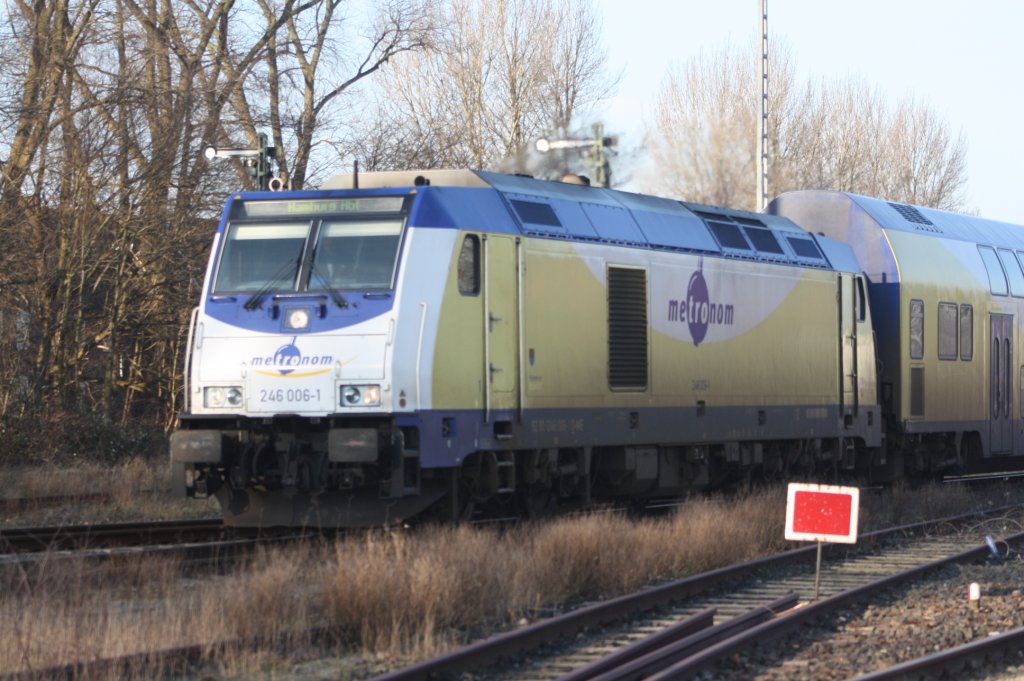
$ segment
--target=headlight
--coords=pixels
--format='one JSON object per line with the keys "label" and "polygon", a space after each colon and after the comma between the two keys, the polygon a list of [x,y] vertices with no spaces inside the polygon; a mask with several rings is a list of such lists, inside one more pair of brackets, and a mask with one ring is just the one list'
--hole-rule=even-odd
{"label": "headlight", "polygon": [[286,329],[299,330],[307,328],[309,324],[309,311],[304,308],[294,308],[286,310],[285,314],[284,325]]}
{"label": "headlight", "polygon": [[243,400],[243,392],[241,387],[235,386],[223,387],[219,386],[204,387],[203,394],[203,398],[204,406],[208,408],[241,407]]}
{"label": "headlight", "polygon": [[340,403],[342,407],[373,406],[379,406],[381,401],[380,389],[379,385],[351,385],[347,386],[342,386],[340,390]]}

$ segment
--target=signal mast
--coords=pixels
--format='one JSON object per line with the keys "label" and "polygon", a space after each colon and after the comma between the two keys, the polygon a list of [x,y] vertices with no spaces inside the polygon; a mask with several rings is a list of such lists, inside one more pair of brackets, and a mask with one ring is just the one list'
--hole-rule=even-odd
{"label": "signal mast", "polygon": [[766,204],[768,188],[768,55],[767,0],[761,0],[761,79],[760,118],[757,151],[757,185],[755,210],[763,210]]}
{"label": "signal mast", "polygon": [[205,148],[204,154],[207,159],[222,158],[232,158],[240,160],[248,175],[253,178],[258,191],[280,191],[289,188],[289,183],[286,178],[274,176],[270,163],[277,160],[276,147],[268,145],[268,139],[265,133],[260,133],[257,137],[259,145],[255,148],[220,148],[209,146]]}

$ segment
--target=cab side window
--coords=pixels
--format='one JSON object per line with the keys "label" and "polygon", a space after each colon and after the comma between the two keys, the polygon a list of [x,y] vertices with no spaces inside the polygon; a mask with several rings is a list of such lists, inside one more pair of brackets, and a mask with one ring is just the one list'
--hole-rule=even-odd
{"label": "cab side window", "polygon": [[481,270],[480,265],[480,241],[478,235],[466,235],[463,241],[458,259],[458,272],[457,272],[459,291],[461,295],[478,295],[480,291]]}

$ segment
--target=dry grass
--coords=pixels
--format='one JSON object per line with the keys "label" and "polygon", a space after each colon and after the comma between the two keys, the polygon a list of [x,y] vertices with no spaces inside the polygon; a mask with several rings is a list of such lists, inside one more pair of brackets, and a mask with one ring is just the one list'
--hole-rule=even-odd
{"label": "dry grass", "polygon": [[[335,542],[259,551],[227,575],[185,580],[179,564],[151,560],[97,565],[90,562],[56,561],[27,573],[0,574],[0,673],[146,650],[259,635],[283,642],[301,658],[310,648],[305,632],[313,626],[328,626],[345,651],[362,653],[364,661],[383,655],[409,660],[429,655],[520,620],[536,618],[568,604],[627,592],[656,581],[680,577],[752,558],[782,548],[785,493],[780,487],[728,501],[692,500],[664,518],[635,520],[616,515],[595,515],[503,530],[440,526],[414,532],[372,532]],[[984,504],[959,487],[930,486],[919,490],[898,489],[887,495],[862,497],[862,530],[972,509]],[[255,654],[234,654],[219,662],[215,675],[244,678],[285,676],[294,661],[267,648]],[[142,475],[137,489],[149,489]],[[353,673],[350,665],[339,674]]]}
{"label": "dry grass", "polygon": [[[19,576],[7,576],[0,601],[0,672],[44,668],[72,661],[114,657],[136,652],[259,636],[293,646],[305,645],[307,629],[324,621],[321,588],[324,551],[307,546],[284,551],[258,552],[232,575],[196,580],[183,578],[181,566],[175,561],[137,558],[97,565],[90,561],[60,561]],[[250,668],[254,661],[250,655],[244,662],[236,656],[224,662],[237,668]],[[151,671],[138,678],[149,678]]]}
{"label": "dry grass", "polygon": [[[215,500],[176,499],[170,496],[169,468],[166,461],[135,458],[116,465],[106,465],[85,462],[71,466],[39,466],[5,469],[0,479],[0,497],[26,499],[37,497],[68,497],[68,503],[58,507],[40,505],[7,517],[0,516],[0,527],[7,526],[74,524],[89,522],[109,522],[146,519],[156,520],[220,515]],[[105,495],[104,500],[96,501],[88,497],[98,494]]]}
{"label": "dry grass", "polygon": [[89,494],[100,493],[134,495],[153,488],[155,484],[165,484],[165,465],[158,466],[140,458],[135,458],[114,466],[85,462],[70,466],[56,466],[42,465],[6,470],[0,485],[0,494],[7,497],[73,496],[77,494]]}
{"label": "dry grass", "polygon": [[337,543],[324,592],[331,623],[347,643],[372,651],[399,650],[414,654],[429,654],[452,643],[452,636],[525,617],[575,601],[622,594],[657,580],[689,574],[747,559],[781,547],[784,494],[766,492],[729,504],[695,500],[668,519],[632,520],[616,515],[595,515],[521,527],[505,532],[468,528],[434,528],[418,533],[371,534],[359,540]]}
{"label": "dry grass", "polygon": [[175,563],[138,558],[98,565],[82,561],[62,561],[36,567],[29,573],[5,574],[0,609],[0,669],[9,670],[53,665],[58,662],[114,656],[141,649],[140,643],[160,640],[174,616],[166,610],[165,604],[169,597],[185,607],[187,602],[173,589],[181,572]]}
{"label": "dry grass", "polygon": [[[978,500],[967,486],[952,484],[931,483],[918,487],[897,486],[881,495],[876,495],[862,499],[861,509],[862,519],[862,528],[866,525],[879,528],[912,523],[955,515],[978,507]],[[1007,497],[1005,503],[1010,503],[1011,499]]]}

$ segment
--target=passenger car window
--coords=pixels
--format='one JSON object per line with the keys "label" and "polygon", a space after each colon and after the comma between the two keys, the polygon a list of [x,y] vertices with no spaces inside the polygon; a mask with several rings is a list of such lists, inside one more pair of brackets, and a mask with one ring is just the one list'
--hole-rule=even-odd
{"label": "passenger car window", "polygon": [[979,246],[978,248],[988,275],[990,290],[994,295],[1008,295],[1008,286],[1005,274],[999,260],[993,248],[986,246]]}
{"label": "passenger car window", "polygon": [[1011,250],[999,249],[998,253],[1009,280],[1009,286],[1011,294],[1018,297],[1024,297],[1024,272],[1022,272],[1020,264]]}
{"label": "passenger car window", "polygon": [[942,360],[957,360],[958,322],[957,304],[940,302],[938,310],[939,315],[938,322],[938,357]]}
{"label": "passenger car window", "polygon": [[960,358],[964,361],[969,361],[973,359],[973,306],[965,304],[960,306],[960,319],[959,323],[960,331]]}
{"label": "passenger car window", "polygon": [[922,359],[924,352],[924,306],[923,301],[914,299],[910,303],[910,316],[909,323],[910,345],[910,355],[911,359]]}

